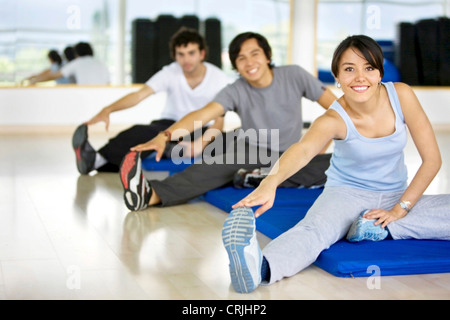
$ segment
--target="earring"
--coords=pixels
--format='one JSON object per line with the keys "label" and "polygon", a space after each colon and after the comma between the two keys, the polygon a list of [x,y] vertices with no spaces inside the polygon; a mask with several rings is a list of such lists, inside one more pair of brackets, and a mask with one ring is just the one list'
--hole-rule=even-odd
{"label": "earring", "polygon": [[337,81],[336,86],[337,88],[341,88],[341,84],[338,82]]}

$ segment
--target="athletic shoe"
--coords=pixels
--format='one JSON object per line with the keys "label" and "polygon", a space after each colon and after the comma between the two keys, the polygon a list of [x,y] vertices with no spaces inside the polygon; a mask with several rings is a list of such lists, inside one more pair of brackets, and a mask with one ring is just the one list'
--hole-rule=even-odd
{"label": "athletic shoe", "polygon": [[374,225],[375,219],[367,219],[363,217],[369,210],[364,210],[360,215],[357,220],[353,223],[347,235],[347,240],[351,242],[359,242],[364,240],[373,241],[379,241],[384,240],[388,236],[388,232],[386,228],[382,228],[381,225]]}
{"label": "athletic shoe", "polygon": [[262,253],[257,241],[255,227],[255,217],[252,209],[245,207],[241,207],[231,211],[224,224],[222,232],[222,239],[230,261],[229,267],[230,271],[231,281],[234,288],[238,293],[248,293],[256,289],[261,282]]}
{"label": "athletic shoe", "polygon": [[81,124],[83,125],[78,126],[73,135],[72,140],[72,145],[75,152],[77,168],[80,174],[87,174],[94,169],[96,154],[96,152],[90,144],[89,145],[87,131],[88,129],[86,124]]}
{"label": "athletic shoe", "polygon": [[124,200],[126,205],[129,210],[134,211],[145,209],[148,205],[151,194],[151,189],[142,171],[140,153],[136,152],[129,152],[124,158],[120,167],[120,177],[124,190]]}
{"label": "athletic shoe", "polygon": [[249,170],[243,169],[239,169],[235,174],[233,179],[233,183],[236,188],[254,188],[258,187],[261,182],[268,174],[268,173],[264,172],[265,167],[260,169],[255,169],[251,171]]}

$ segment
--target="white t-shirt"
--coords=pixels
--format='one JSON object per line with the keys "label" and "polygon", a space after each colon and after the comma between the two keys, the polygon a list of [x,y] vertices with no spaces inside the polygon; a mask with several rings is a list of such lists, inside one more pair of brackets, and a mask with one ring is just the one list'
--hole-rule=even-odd
{"label": "white t-shirt", "polygon": [[67,78],[71,76],[75,77],[77,84],[84,85],[102,85],[109,84],[110,80],[109,72],[106,66],[102,62],[91,56],[83,56],[75,59],[65,65],[61,68],[61,72],[63,76]]}
{"label": "white t-shirt", "polygon": [[187,114],[200,108],[211,102],[215,95],[232,80],[219,68],[207,62],[202,62],[206,67],[205,77],[201,83],[193,89],[189,85],[185,77],[181,67],[176,61],[164,67],[150,78],[145,84],[150,87],[156,92],[167,91],[167,98],[166,105],[161,114],[161,119],[169,119],[177,121]]}

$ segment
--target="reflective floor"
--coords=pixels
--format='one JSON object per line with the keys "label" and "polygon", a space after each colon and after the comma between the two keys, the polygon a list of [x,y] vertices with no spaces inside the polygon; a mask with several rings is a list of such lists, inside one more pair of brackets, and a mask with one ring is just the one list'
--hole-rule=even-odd
{"label": "reflective floor", "polygon": [[[169,208],[152,208],[139,212],[129,212],[123,203],[121,185],[117,174],[97,174],[90,176],[80,176],[76,170],[70,134],[34,135],[2,135],[0,139],[0,299],[385,299],[450,299],[450,274],[441,274],[383,277],[375,284],[368,278],[343,279],[335,277],[313,265],[295,276],[272,285],[259,288],[251,294],[243,295],[234,292],[230,284],[227,256],[221,241],[221,230],[226,213],[200,200]],[[428,190],[433,193],[450,192],[450,168],[450,132],[437,134],[444,161],[443,169]],[[410,170],[415,170],[419,162],[417,154],[410,144],[406,152]],[[99,134],[92,138],[94,145],[101,146],[106,140],[104,135]],[[261,247],[270,240],[260,234]]]}

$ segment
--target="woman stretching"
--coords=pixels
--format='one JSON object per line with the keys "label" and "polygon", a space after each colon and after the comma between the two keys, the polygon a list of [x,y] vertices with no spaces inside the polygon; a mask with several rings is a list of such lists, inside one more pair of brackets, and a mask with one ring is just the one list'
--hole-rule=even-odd
{"label": "woman stretching", "polygon": [[[412,89],[404,83],[381,83],[384,72],[382,50],[374,40],[365,35],[347,37],[337,48],[332,59],[332,71],[344,95],[333,103],[327,112],[317,119],[300,141],[290,147],[281,157],[272,171],[253,192],[233,206],[233,210],[225,222],[222,234],[224,244],[230,259],[230,273],[233,286],[237,292],[251,292],[261,284],[268,284],[296,274],[314,262],[321,252],[346,236],[350,241],[394,239],[433,239],[450,240],[450,195],[422,195],[441,167],[441,157],[432,127]],[[277,186],[307,164],[331,139],[335,140],[335,147],[327,173],[327,180],[324,190],[303,219],[295,226],[272,241],[261,251],[256,239],[255,228],[255,219],[273,206]],[[422,164],[408,186],[403,150],[407,141],[407,128],[422,159]],[[253,214],[252,206],[260,206]]]}

